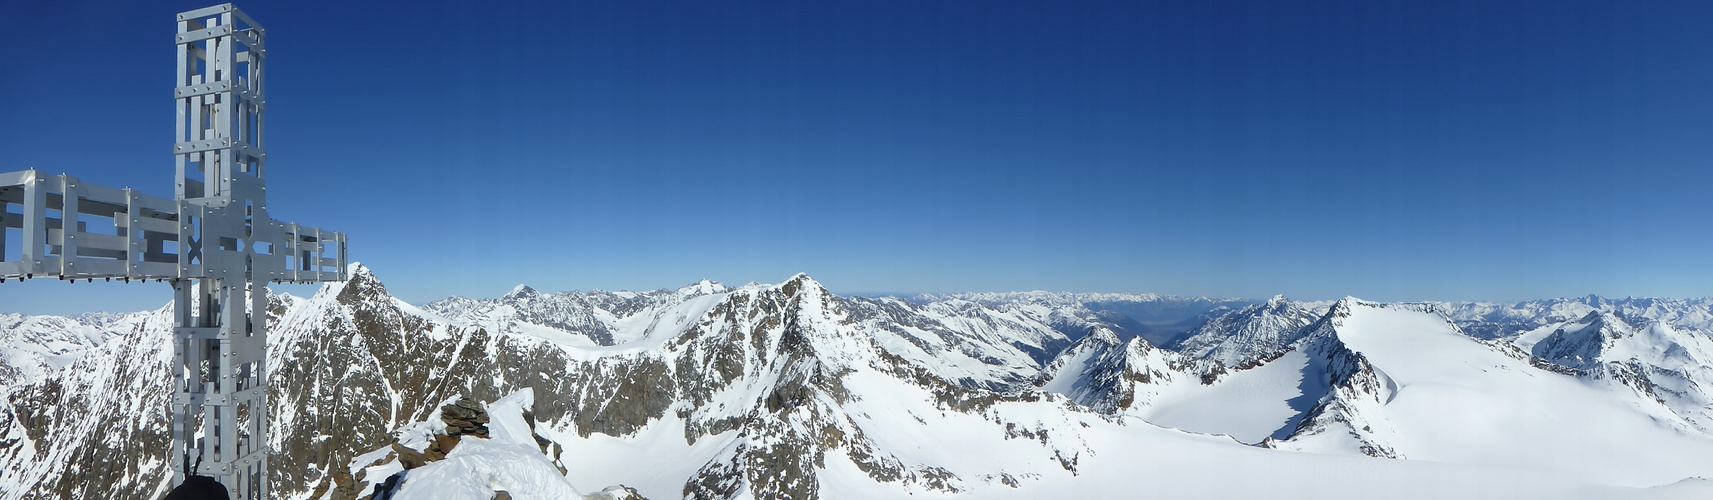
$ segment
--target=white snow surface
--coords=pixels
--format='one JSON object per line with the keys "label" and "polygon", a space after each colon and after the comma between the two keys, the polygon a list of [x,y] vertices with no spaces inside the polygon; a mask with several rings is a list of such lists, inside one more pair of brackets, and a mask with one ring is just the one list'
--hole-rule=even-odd
{"label": "white snow surface", "polygon": [[[1302,414],[1326,392],[1316,385],[1326,376],[1324,364],[1299,351],[1294,351],[1257,368],[1238,372],[1223,378],[1210,386],[1180,385],[1178,390],[1164,392],[1155,398],[1152,406],[1138,411],[1139,416],[1154,424],[1196,432],[1228,435],[1244,443],[1256,444],[1295,424]],[[1305,398],[1307,402],[1292,403]]]}
{"label": "white snow surface", "polygon": [[[505,491],[518,500],[552,500],[583,497],[555,468],[553,461],[537,448],[531,431],[521,412],[534,406],[533,390],[524,389],[487,405],[490,439],[464,436],[446,457],[407,472],[395,496],[394,500],[491,500],[498,491]],[[368,469],[369,477],[385,478],[401,470],[395,461]],[[403,445],[419,449],[426,447],[428,437],[417,433],[407,433],[399,439]],[[366,463],[385,456],[389,449],[383,448],[359,457],[354,463]],[[432,429],[439,417],[437,411],[429,421],[409,426],[413,429]]]}
{"label": "white snow surface", "polygon": [[[1443,316],[1353,301],[1352,313],[1335,327],[1339,341],[1367,358],[1393,387],[1377,406],[1361,408],[1376,430],[1401,455],[1411,460],[1556,471],[1590,482],[1618,486],[1646,487],[1673,483],[1688,477],[1709,476],[1713,468],[1713,438],[1696,431],[1662,405],[1611,391],[1606,387],[1533,367],[1526,361],[1507,356],[1461,335]],[[1327,452],[1350,452],[1342,436],[1330,432],[1311,439],[1283,443],[1282,448]]]}
{"label": "white snow surface", "polygon": [[559,500],[583,496],[562,477],[549,460],[530,444],[463,436],[459,444],[442,460],[433,462],[408,472],[394,500],[491,500],[498,491],[506,491],[516,500]]}

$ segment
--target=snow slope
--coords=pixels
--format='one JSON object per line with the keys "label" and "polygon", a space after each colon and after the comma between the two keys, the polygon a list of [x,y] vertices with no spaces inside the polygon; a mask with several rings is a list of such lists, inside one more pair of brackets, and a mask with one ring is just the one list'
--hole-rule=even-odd
{"label": "snow slope", "polygon": [[[533,391],[525,389],[485,406],[490,418],[490,440],[465,435],[445,458],[409,471],[400,484],[392,500],[490,500],[501,490],[518,500],[557,500],[582,496],[556,468],[553,461],[537,448],[532,431],[524,416],[525,410],[534,406]],[[387,477],[398,470],[384,465],[370,468],[372,476]]]}
{"label": "snow slope", "polygon": [[[1345,397],[1351,411],[1367,422],[1364,429],[1342,429],[1346,434],[1367,436],[1408,459],[1473,465],[1530,468],[1559,471],[1596,483],[1640,487],[1668,484],[1713,471],[1713,438],[1699,432],[1663,406],[1572,377],[1539,368],[1468,338],[1442,316],[1401,306],[1385,306],[1348,299],[1335,306],[1349,315],[1332,320],[1330,333],[1349,350],[1365,359],[1376,379],[1384,382],[1365,398]],[[1279,448],[1354,454],[1349,437],[1336,432],[1301,433],[1278,444]]]}
{"label": "snow slope", "polygon": [[1284,438],[1327,392],[1325,362],[1294,350],[1272,361],[1253,369],[1235,372],[1208,386],[1187,386],[1180,390],[1165,393],[1155,399],[1152,406],[1136,413],[1141,417],[1154,424],[1196,432],[1228,435],[1244,443],[1257,444],[1270,437]]}

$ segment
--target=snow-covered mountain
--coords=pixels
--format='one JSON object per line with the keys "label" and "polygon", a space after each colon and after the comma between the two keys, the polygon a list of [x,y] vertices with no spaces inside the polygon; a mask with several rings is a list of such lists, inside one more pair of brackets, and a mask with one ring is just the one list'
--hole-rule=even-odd
{"label": "snow-covered mountain", "polygon": [[[496,300],[446,299],[419,308],[392,298],[375,274],[355,265],[349,282],[326,286],[313,298],[274,297],[270,362],[275,492],[282,498],[363,498],[404,467],[401,448],[421,451],[433,438],[443,405],[464,395],[482,403],[494,419],[491,440],[468,436],[442,460],[407,471],[395,498],[490,498],[500,489],[517,499],[638,493],[649,498],[1034,498],[1045,496],[1353,497],[1358,496],[1552,498],[1702,498],[1712,492],[1713,440],[1707,433],[1707,302],[1680,301],[1530,304],[1375,304],[1352,299],[1325,303],[1170,300],[1162,297],[1033,293],[841,298],[802,274],[775,285],[698,283],[673,291],[541,293],[523,286]],[[0,498],[159,498],[165,485],[168,311],[68,318],[1,316]],[[1166,324],[1205,314],[1191,334],[1166,345],[1125,333],[1127,322]],[[1496,335],[1467,335],[1463,325],[1495,325]]]}
{"label": "snow-covered mountain", "polygon": [[1511,303],[1466,302],[1462,303],[1439,303],[1442,312],[1452,319],[1469,335],[1476,338],[1513,340],[1533,331],[1580,319],[1591,312],[1613,313],[1628,318],[1645,318],[1651,321],[1668,323],[1677,328],[1705,333],[1713,331],[1713,298],[1687,299],[1628,298],[1610,299],[1591,295],[1586,297],[1539,300]]}
{"label": "snow-covered mountain", "polygon": [[1103,324],[1123,339],[1142,337],[1155,345],[1164,345],[1180,337],[1204,320],[1203,315],[1213,311],[1251,305],[1251,301],[1243,299],[1214,299],[1203,297],[1180,297],[1155,294],[1079,293],[1035,292],[942,294],[928,294],[916,296],[912,300],[919,303],[935,303],[955,300],[971,302],[995,309],[1028,308],[1044,315],[1040,317],[1072,339],[1080,338],[1095,324]]}
{"label": "snow-covered mountain", "polygon": [[1591,311],[1585,317],[1556,325],[1542,337],[1543,328],[1515,340],[1516,347],[1528,349],[1537,365],[1548,363],[1586,380],[1605,382],[1614,385],[1613,390],[1634,389],[1636,396],[1656,400],[1696,429],[1706,432],[1713,429],[1713,388],[1708,385],[1713,379],[1713,337],[1691,325],[1686,328],[1655,317],[1642,316],[1627,321],[1620,313]]}
{"label": "snow-covered mountain", "polygon": [[[171,387],[171,308],[149,312],[85,315],[74,317],[6,316],[0,334],[6,354],[0,372],[12,374],[0,387],[6,397],[0,401],[0,498],[158,498],[166,492],[165,478],[171,475],[164,456],[170,444],[167,409]],[[267,315],[276,319],[296,302],[288,296],[271,296]]]}
{"label": "snow-covered mountain", "polygon": [[[1710,439],[1664,405],[1542,368],[1514,349],[1475,342],[1430,305],[1382,305],[1347,299],[1336,304],[1304,345],[1320,343],[1319,351],[1345,353],[1346,362],[1327,366],[1334,379],[1344,378],[1290,438],[1274,444],[1281,448],[1316,451],[1345,450],[1354,445],[1375,454],[1441,462],[1550,468],[1606,483],[1636,486],[1673,481],[1674,477],[1701,474],[1706,466],[1698,457],[1713,451]],[[1650,450],[1645,453],[1615,453],[1623,449]]]}
{"label": "snow-covered mountain", "polygon": [[[1315,323],[1299,328],[1265,312],[1284,309],[1277,298],[1267,306],[1242,310],[1209,322],[1229,332],[1227,339],[1254,339],[1261,363],[1252,368],[1226,373],[1184,363],[1183,358],[1208,357],[1217,347],[1179,353],[1151,351],[1139,343],[1120,348],[1093,335],[1051,364],[1044,388],[1068,395],[1100,412],[1134,414],[1154,424],[1232,436],[1243,442],[1287,450],[1572,471],[1582,477],[1631,486],[1667,483],[1674,477],[1704,474],[1713,442],[1699,422],[1706,418],[1706,336],[1680,333],[1659,321],[1644,329],[1630,327],[1611,313],[1594,313],[1560,327],[1534,345],[1533,357],[1520,345],[1470,338],[1434,304],[1376,304],[1349,298],[1331,305]],[[1612,453],[1636,445],[1635,453]]]}
{"label": "snow-covered mountain", "polygon": [[1097,328],[1046,366],[1037,384],[1042,391],[1069,396],[1076,402],[1100,412],[1113,413],[1151,405],[1164,390],[1180,386],[1210,385],[1227,372],[1219,362],[1207,362],[1157,348],[1140,337],[1124,341],[1107,329]]}
{"label": "snow-covered mountain", "polygon": [[1304,304],[1288,300],[1280,295],[1264,303],[1219,315],[1211,315],[1180,339],[1168,346],[1190,356],[1218,361],[1229,367],[1244,369],[1269,361],[1283,354],[1308,331],[1304,329],[1325,313],[1323,304]]}

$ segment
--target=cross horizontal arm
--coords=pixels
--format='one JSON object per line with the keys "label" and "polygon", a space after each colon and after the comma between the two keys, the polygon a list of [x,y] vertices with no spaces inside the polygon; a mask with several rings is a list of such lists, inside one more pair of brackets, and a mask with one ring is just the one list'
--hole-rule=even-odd
{"label": "cross horizontal arm", "polygon": [[303,283],[346,280],[347,238],[345,234],[266,219],[264,208],[212,200],[171,200],[144,195],[132,189],[116,189],[84,183],[66,175],[48,175],[33,170],[0,174],[0,279],[48,278],[73,279],[149,279],[246,278],[231,273],[255,273],[257,281]]}

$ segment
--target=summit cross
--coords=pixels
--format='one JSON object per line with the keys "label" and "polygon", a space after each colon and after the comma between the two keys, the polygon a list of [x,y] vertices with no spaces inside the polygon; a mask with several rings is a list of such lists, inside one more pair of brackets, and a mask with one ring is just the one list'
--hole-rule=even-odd
{"label": "summit cross", "polygon": [[169,454],[175,486],[198,474],[216,479],[237,499],[268,499],[267,378],[267,284],[343,281],[347,278],[347,236],[270,219],[266,200],[265,101],[265,30],[230,3],[178,14],[176,106],[176,197],[170,200],[81,182],[78,178],[30,170],[0,175],[0,281],[37,279],[170,282],[174,291],[174,391],[171,403],[173,445]]}

